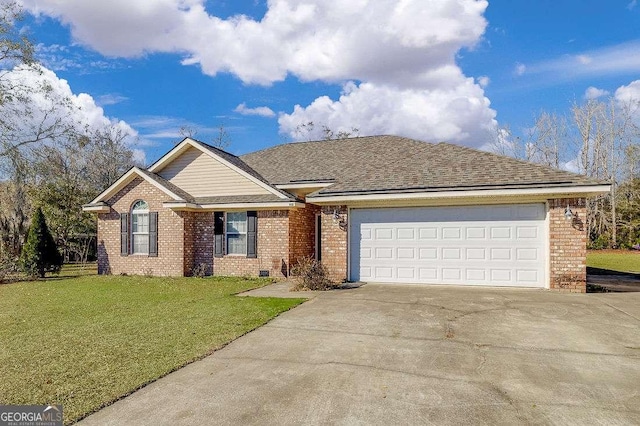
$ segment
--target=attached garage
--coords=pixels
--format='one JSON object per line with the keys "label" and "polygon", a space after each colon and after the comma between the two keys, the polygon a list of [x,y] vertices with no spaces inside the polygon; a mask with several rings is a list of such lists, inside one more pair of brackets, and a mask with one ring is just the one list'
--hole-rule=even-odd
{"label": "attached garage", "polygon": [[350,209],[349,256],[350,281],[390,283],[449,284],[528,287],[547,287],[547,260],[548,238],[545,203],[530,204],[494,205],[453,207]]}

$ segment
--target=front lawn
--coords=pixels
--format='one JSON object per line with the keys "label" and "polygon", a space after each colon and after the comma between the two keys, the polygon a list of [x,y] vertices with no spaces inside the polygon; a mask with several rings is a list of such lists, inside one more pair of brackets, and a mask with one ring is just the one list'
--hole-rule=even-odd
{"label": "front lawn", "polygon": [[601,274],[610,273],[640,273],[640,251],[618,250],[592,250],[587,252],[587,266],[589,269],[589,273]]}
{"label": "front lawn", "polygon": [[0,404],[62,404],[66,424],[74,421],[158,378],[190,362],[197,360],[300,303],[303,299],[288,299],[237,297],[233,294],[268,284],[265,280],[233,278],[154,278],[93,275],[0,285]]}

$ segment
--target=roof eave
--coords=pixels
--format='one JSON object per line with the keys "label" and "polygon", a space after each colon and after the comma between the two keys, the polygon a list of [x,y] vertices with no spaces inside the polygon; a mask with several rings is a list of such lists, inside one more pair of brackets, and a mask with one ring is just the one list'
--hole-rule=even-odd
{"label": "roof eave", "polygon": [[282,200],[284,201],[269,202],[247,203],[205,203],[201,204],[184,202],[164,202],[163,207],[176,211],[218,211],[241,210],[282,210],[305,207],[305,203],[291,200]]}
{"label": "roof eave", "polygon": [[522,188],[480,189],[441,190],[406,192],[398,191],[376,192],[312,194],[306,198],[306,202],[316,204],[340,204],[363,201],[408,200],[447,198],[453,199],[458,198],[474,198],[532,196],[540,196],[548,198],[592,197],[610,192],[611,184],[595,184],[590,185],[555,186],[551,187],[546,186]]}
{"label": "roof eave", "polygon": [[105,203],[103,202],[99,202],[97,203],[91,204],[93,203],[82,205],[82,209],[84,212],[97,213],[107,213],[111,211],[111,207]]}

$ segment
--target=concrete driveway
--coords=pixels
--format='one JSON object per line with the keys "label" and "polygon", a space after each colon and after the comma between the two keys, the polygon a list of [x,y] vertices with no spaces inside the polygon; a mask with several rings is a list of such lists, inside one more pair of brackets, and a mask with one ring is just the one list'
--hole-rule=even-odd
{"label": "concrete driveway", "polygon": [[544,291],[434,286],[430,287],[366,285],[360,288],[325,293],[239,339],[209,357],[177,371],[82,421],[83,425],[336,424],[640,424],[640,293],[561,294]]}

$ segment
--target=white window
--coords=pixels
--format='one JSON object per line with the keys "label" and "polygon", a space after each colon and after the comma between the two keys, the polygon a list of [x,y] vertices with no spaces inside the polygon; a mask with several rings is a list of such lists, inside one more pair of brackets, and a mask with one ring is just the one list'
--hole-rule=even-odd
{"label": "white window", "polygon": [[148,204],[144,201],[140,200],[135,202],[132,208],[131,213],[132,223],[131,221],[132,254],[149,254],[149,209]]}
{"label": "white window", "polygon": [[227,254],[231,254],[246,255],[247,251],[247,212],[227,212],[226,229],[226,234]]}

